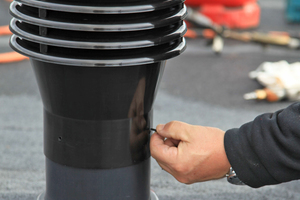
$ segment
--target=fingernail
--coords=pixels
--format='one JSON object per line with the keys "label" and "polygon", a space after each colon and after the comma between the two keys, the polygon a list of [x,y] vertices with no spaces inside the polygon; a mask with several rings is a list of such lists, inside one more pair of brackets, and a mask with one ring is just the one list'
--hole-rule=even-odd
{"label": "fingernail", "polygon": [[158,133],[159,132],[162,131],[165,125],[163,124],[159,124],[161,125],[157,125],[156,129]]}

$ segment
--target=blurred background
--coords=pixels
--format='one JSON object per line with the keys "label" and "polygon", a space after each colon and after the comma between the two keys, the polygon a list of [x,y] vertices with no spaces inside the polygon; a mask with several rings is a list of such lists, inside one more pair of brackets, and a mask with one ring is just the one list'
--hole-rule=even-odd
{"label": "blurred background", "polygon": [[[185,52],[181,56],[168,61],[154,106],[154,126],[174,120],[178,120],[193,124],[218,127],[224,130],[238,127],[245,123],[254,119],[257,115],[281,109],[300,99],[300,71],[298,63],[299,59],[300,17],[300,3],[296,0],[218,0],[187,0],[186,3],[190,9],[186,22],[189,28],[186,35],[188,46]],[[0,0],[0,177],[0,199],[11,200],[36,199],[37,195],[45,189],[43,142],[43,133],[42,104],[34,75],[29,62],[27,58],[12,52],[8,44],[10,33],[7,26],[11,18],[8,10],[10,1]],[[237,199],[273,199],[300,199],[300,187],[299,180],[275,186],[268,186],[258,189],[231,185],[224,179],[190,185],[181,184],[163,170],[152,159],[151,186],[161,200],[193,200],[208,199],[212,200]]]}

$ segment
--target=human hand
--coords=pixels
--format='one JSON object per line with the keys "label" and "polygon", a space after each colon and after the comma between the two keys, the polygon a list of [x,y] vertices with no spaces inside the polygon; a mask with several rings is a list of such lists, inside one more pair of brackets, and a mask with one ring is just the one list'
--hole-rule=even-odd
{"label": "human hand", "polygon": [[225,132],[216,128],[190,125],[182,122],[173,121],[163,125],[158,125],[156,128],[157,132],[152,135],[150,143],[150,149],[152,157],[156,159],[159,165],[166,171],[172,175],[180,182],[188,184],[222,178],[229,171],[230,165],[225,152],[224,145],[224,138]]}

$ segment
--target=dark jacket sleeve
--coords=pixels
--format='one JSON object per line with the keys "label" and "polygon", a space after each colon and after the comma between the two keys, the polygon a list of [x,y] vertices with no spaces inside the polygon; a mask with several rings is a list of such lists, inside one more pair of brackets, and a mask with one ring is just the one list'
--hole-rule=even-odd
{"label": "dark jacket sleeve", "polygon": [[240,179],[246,184],[255,188],[267,185],[277,184],[293,180],[300,179],[300,103],[295,103],[287,108],[273,113],[269,113],[261,115],[255,118],[254,121],[245,124],[238,129],[233,129],[226,131],[224,141],[226,153],[230,163]]}

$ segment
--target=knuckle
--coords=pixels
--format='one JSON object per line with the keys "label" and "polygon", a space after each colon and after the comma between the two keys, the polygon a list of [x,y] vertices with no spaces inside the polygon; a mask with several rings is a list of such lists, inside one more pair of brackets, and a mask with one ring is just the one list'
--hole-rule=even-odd
{"label": "knuckle", "polygon": [[180,123],[181,122],[176,121],[172,121],[168,123],[167,128],[168,130],[172,130],[177,129]]}

